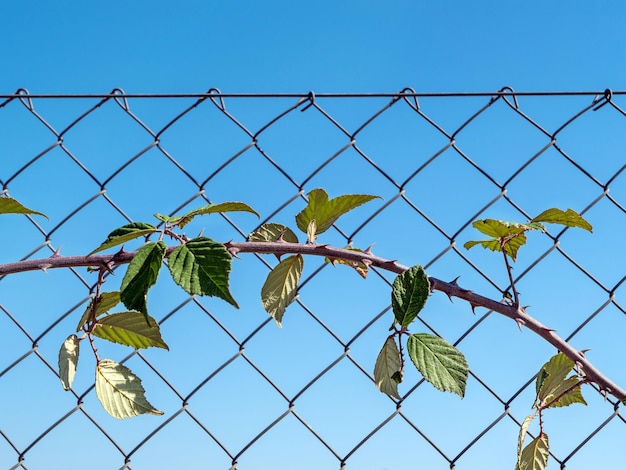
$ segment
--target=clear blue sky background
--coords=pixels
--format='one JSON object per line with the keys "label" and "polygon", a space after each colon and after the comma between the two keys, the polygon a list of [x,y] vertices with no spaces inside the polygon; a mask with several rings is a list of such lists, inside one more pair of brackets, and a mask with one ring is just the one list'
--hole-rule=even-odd
{"label": "clear blue sky background", "polygon": [[[494,2],[214,1],[49,2],[28,1],[0,3],[0,95],[25,87],[32,93],[105,93],[119,87],[128,93],[194,93],[215,87],[226,93],[392,93],[409,86],[419,92],[493,92],[507,85],[519,91],[625,90],[626,3],[619,1]],[[342,454],[394,411],[394,405],[345,360],[299,399],[295,410]],[[192,411],[235,453],[288,406],[241,360],[218,375],[192,399]],[[251,357],[290,396],[343,352],[300,307],[294,306],[282,331],[269,325],[245,347]],[[470,357],[472,369],[508,399],[554,351],[503,319],[490,317],[458,347]],[[76,403],[32,354],[30,368],[21,366],[0,378],[0,427],[21,450]],[[403,406],[409,418],[453,457],[504,408],[472,378],[464,401],[422,386]],[[234,353],[232,342],[191,305],[164,324],[164,336],[173,338],[171,351],[146,354],[184,394]],[[498,193],[467,164],[454,172],[443,158],[407,187],[408,197],[451,232]],[[459,135],[459,146],[500,182],[547,142],[501,104],[491,115],[472,124],[468,140]],[[522,293],[565,337],[581,322],[561,313],[579,309],[587,316],[602,305],[607,295],[557,256],[523,280]],[[40,225],[48,230],[99,189],[62,154],[53,152],[11,183],[10,194],[52,217]],[[371,275],[366,287],[351,273],[326,269],[328,276],[303,288],[302,302],[323,318],[344,339],[354,335],[365,319],[352,320],[345,312],[364,312],[368,320],[388,305],[388,285]],[[170,211],[196,191],[157,154],[153,164],[141,159],[107,187],[108,194],[135,218]],[[261,145],[299,181],[347,141],[309,110],[262,134]],[[398,181],[420,162],[445,144],[440,135],[411,127],[415,114],[399,112],[368,127],[357,143]],[[557,155],[532,165],[509,189],[509,194],[532,212],[554,205],[581,210],[602,192]],[[118,108],[108,102],[91,132],[91,117],[67,134],[65,144],[102,180],[147,143],[146,134],[120,125]],[[231,460],[183,415],[131,457],[132,468],[228,468]],[[239,470],[281,468],[338,469],[338,461],[290,416],[241,456]],[[36,337],[43,324],[28,312],[54,306],[54,317],[84,299],[85,290],[72,275],[33,273],[0,282],[0,300]],[[354,240],[364,247],[376,241],[376,253],[408,263],[425,263],[446,247],[429,224],[412,225],[416,212],[396,203]],[[87,456],[92,441],[101,447],[93,469],[120,468],[120,454],[77,412],[27,453],[27,469],[64,468]],[[347,469],[406,469],[421,461],[425,469],[450,467],[406,422],[396,418],[349,459]],[[622,251],[607,255],[603,248],[616,244],[626,228],[623,213],[604,200],[589,212],[595,234],[569,233],[564,238],[565,249],[610,287],[624,276]],[[603,184],[623,165],[624,118],[597,122],[608,107],[562,135],[559,141]],[[296,191],[255,155],[212,181],[207,193],[212,200],[245,200],[265,214]],[[145,379],[149,398],[167,417],[117,422],[101,411],[92,392],[84,405],[127,452],[181,405],[143,362],[133,359],[130,367]],[[0,119],[0,179],[4,179],[55,140],[12,102]],[[235,315],[220,302],[202,301],[241,341],[264,319],[257,290],[267,269],[259,263],[247,263],[245,272],[234,266],[233,290],[243,309]],[[84,254],[124,220],[100,200],[58,231],[52,241],[68,254]],[[339,159],[304,188],[326,185],[332,197],[347,191],[381,194],[388,202],[398,191],[355,158]],[[576,337],[578,347],[589,347],[616,382],[625,384],[622,364],[613,358],[625,316],[611,305]],[[590,409],[559,410],[550,418],[557,455],[568,455],[612,410],[589,391]],[[458,469],[512,468],[517,430],[508,417],[458,461]],[[163,146],[196,175],[209,175],[202,150],[205,129],[190,116],[164,134]],[[568,470],[623,463],[624,423],[616,419],[567,465]],[[425,319],[452,342],[475,321],[466,305],[433,295]],[[525,101],[525,109],[552,132],[592,99]],[[451,131],[487,101],[427,101],[426,112]],[[457,257],[448,254],[428,272],[448,280],[460,274],[465,285],[489,296],[498,292]],[[28,340],[0,313],[0,371],[31,348]],[[229,102],[230,109],[254,131],[294,101],[267,104]],[[353,130],[389,100],[370,102],[321,102]],[[389,323],[384,319],[351,346],[351,354],[370,372]],[[38,102],[37,107],[58,131],[94,102]],[[135,101],[132,108],[156,131],[191,102],[147,104]],[[40,353],[54,365],[59,344],[73,329],[82,306],[41,341]],[[231,155],[251,140],[229,124],[211,129],[227,143],[214,138],[215,154]],[[164,280],[150,297],[159,312],[168,312],[186,298]],[[42,240],[30,224],[19,222],[22,247],[0,258],[2,263],[23,256]],[[496,256],[474,250],[466,256],[504,285],[504,274]],[[516,270],[517,275],[551,245],[539,235]],[[85,345],[76,382],[80,394],[93,379]],[[533,390],[526,390],[511,408],[518,421],[530,412]],[[242,238],[229,225],[211,220],[211,236],[221,240]],[[206,368],[187,370],[207,337],[212,347]],[[376,202],[344,222],[348,233],[385,202]],[[315,295],[314,287],[332,290],[343,283],[360,297]],[[16,464],[16,454],[0,436],[0,468]],[[130,190],[143,177],[158,179],[164,191]],[[486,216],[518,217],[502,200]],[[232,217],[243,230],[252,231],[257,221],[245,213]],[[621,174],[610,191],[624,205],[626,184]],[[287,225],[302,205],[294,202],[278,219]],[[423,244],[399,256],[396,243],[413,244],[417,233]],[[32,382],[31,369],[44,379],[23,390],[10,384]],[[408,372],[401,394],[419,379],[415,372]],[[119,360],[126,352],[103,345],[102,350]],[[12,232],[2,231],[0,243],[13,243]],[[41,289],[36,296],[26,293],[30,281]],[[389,231],[398,221],[407,221],[406,230]],[[98,124],[118,138],[104,140]],[[456,241],[459,246],[473,234],[467,229]],[[340,245],[343,240],[334,233],[329,241]],[[57,181],[73,183],[71,192]],[[270,196],[258,198],[270,186]]]}
{"label": "clear blue sky background", "polygon": [[581,1],[527,2],[523,4],[499,1],[465,2],[388,2],[358,1],[304,3],[283,1],[267,2],[234,1],[134,2],[113,1],[102,4],[67,1],[48,2],[26,1],[18,3],[2,2],[0,13],[6,20],[0,33],[4,49],[2,60],[3,92],[26,86],[33,92],[95,92],[121,87],[130,92],[202,91],[214,86],[230,92],[300,92],[305,91],[350,92],[394,91],[409,85],[419,91],[492,90],[506,85],[525,90],[618,88],[625,58],[623,23],[626,6],[618,1],[585,2]]}

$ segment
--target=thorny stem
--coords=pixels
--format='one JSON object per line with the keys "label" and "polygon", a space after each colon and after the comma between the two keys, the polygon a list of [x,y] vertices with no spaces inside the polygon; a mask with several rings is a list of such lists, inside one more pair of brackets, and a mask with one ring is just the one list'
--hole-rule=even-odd
{"label": "thorny stem", "polygon": [[[512,319],[520,326],[524,326],[537,334],[576,363],[587,382],[595,382],[603,392],[611,394],[621,401],[626,400],[626,391],[602,374],[582,353],[526,312],[524,308],[514,305],[509,305],[474,293],[470,290],[462,288],[455,282],[446,282],[429,276],[431,290],[439,290],[451,297],[456,297],[467,301],[473,308],[478,306],[483,307]],[[223,244],[233,256],[239,253],[262,253],[279,255],[292,254],[304,254],[364,263],[369,266],[377,267],[395,273],[400,274],[410,268],[394,261],[375,256],[371,253],[342,249],[320,244],[301,244],[279,241],[277,242],[227,242]],[[0,280],[4,275],[28,271],[68,267],[111,266],[129,263],[137,253],[121,251],[115,254],[84,256],[68,256],[54,255],[48,258],[21,261],[0,265]],[[170,254],[176,247],[169,247],[166,256]]]}
{"label": "thorny stem", "polygon": [[406,327],[395,327],[393,333],[389,336],[392,338],[397,337],[397,341],[398,349],[401,361],[400,373],[404,374],[405,358],[403,351],[403,347],[402,343],[401,338],[403,334],[409,335],[408,331]]}
{"label": "thorny stem", "polygon": [[501,250],[503,254],[510,285],[513,295],[513,304],[516,308],[519,307],[519,299],[517,290],[514,283],[512,272],[512,268],[509,263],[505,249],[505,242],[501,240]]}
{"label": "thorny stem", "polygon": [[96,365],[100,363],[100,358],[96,347],[95,346],[91,332],[88,332],[87,335],[90,345],[95,357],[96,361]]}

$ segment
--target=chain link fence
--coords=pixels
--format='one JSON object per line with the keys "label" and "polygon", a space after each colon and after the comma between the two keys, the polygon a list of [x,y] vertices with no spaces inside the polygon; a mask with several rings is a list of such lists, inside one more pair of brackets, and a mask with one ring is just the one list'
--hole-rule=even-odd
{"label": "chain link fence", "polygon": [[[331,197],[349,193],[377,194],[381,198],[346,215],[319,243],[374,249],[374,254],[409,265],[422,264],[430,275],[449,281],[460,275],[460,285],[496,299],[509,287],[505,269],[496,253],[463,249],[463,242],[476,238],[470,223],[481,217],[525,221],[549,207],[574,208],[594,225],[594,235],[571,229],[531,235],[514,268],[516,283],[529,312],[580,349],[592,348],[587,356],[614,381],[626,384],[620,355],[626,324],[624,294],[626,256],[622,241],[626,226],[626,113],[620,105],[625,92],[517,93],[507,88],[494,93],[418,94],[409,88],[395,94],[331,95],[228,95],[214,89],[202,94],[132,95],[117,89],[102,95],[34,95],[23,89],[0,97],[0,181],[3,191],[50,218],[3,216],[0,263],[49,256],[86,254],[99,245],[110,231],[131,221],[153,222],[152,213],[176,214],[210,202],[244,201],[261,213],[261,221],[246,213],[200,218],[184,229],[193,237],[200,230],[217,241],[242,240],[262,223],[272,221],[295,227],[293,216],[303,208],[309,190],[323,186]],[[414,328],[442,335],[467,355],[471,370],[465,399],[436,391],[408,366],[399,402],[375,390],[372,367],[390,327],[390,273],[372,270],[365,281],[345,267],[327,265],[323,259],[306,259],[302,284],[279,329],[261,308],[260,289],[275,257],[244,255],[234,261],[231,288],[241,310],[214,299],[189,297],[162,275],[149,296],[149,312],[159,320],[170,351],[134,351],[99,342],[100,355],[125,363],[142,379],[149,400],[166,414],[116,421],[99,407],[93,385],[94,360],[84,346],[72,391],[63,392],[55,369],[59,346],[73,331],[93,292],[96,276],[83,268],[4,276],[0,290],[0,468],[36,470],[86,466],[96,469],[192,468],[232,469],[323,468],[382,469],[513,468],[520,422],[532,411],[535,372],[555,352],[542,340],[504,318],[434,293]],[[619,404],[589,387],[583,391],[589,404],[546,413],[545,426],[551,440],[550,468],[614,467],[625,461],[625,423]],[[117,290],[121,278],[117,272],[106,280],[105,290]]]}

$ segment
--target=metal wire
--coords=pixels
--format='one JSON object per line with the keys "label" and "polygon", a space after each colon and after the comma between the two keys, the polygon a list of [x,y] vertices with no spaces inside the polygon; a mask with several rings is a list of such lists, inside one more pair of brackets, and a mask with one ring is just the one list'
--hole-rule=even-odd
{"label": "metal wire", "polygon": [[[145,191],[166,192],[171,214],[220,196],[215,189],[237,186],[236,174],[253,161],[277,182],[271,191],[259,177],[258,188],[269,221],[290,211],[316,186],[352,187],[355,180],[367,181],[371,193],[384,193],[385,201],[358,220],[336,226],[335,236],[345,244],[360,240],[371,231],[388,229],[388,214],[405,217],[395,221],[394,235],[413,225],[435,242],[428,248],[404,246],[402,254],[410,260],[419,256],[421,265],[447,273],[447,264],[470,271],[468,278],[496,295],[510,287],[474,253],[459,249],[475,219],[509,211],[521,219],[531,217],[540,204],[525,194],[546,190],[527,175],[541,174],[548,159],[565,175],[549,178],[554,199],[567,200],[560,192],[575,193],[577,210],[595,217],[601,233],[619,232],[626,222],[626,166],[622,149],[609,161],[570,146],[569,130],[580,134],[582,120],[592,133],[605,128],[623,134],[626,114],[616,102],[626,91],[516,92],[507,87],[495,92],[420,93],[408,88],[396,93],[228,94],[213,88],[205,93],[128,94],[119,89],[103,94],[32,94],[23,89],[0,97],[0,182],[3,191],[24,202],[42,186],[64,192],[63,200],[55,202],[54,195],[39,197],[36,209],[55,215],[49,225],[31,216],[11,237],[1,240],[12,247],[3,262],[52,254],[79,230],[93,248],[103,236],[99,221],[105,211],[109,229],[143,217],[133,200]],[[196,465],[214,468],[262,468],[246,459],[268,444],[277,429],[290,423],[308,435],[333,468],[363,468],[380,436],[401,425],[419,451],[432,454],[440,468],[472,468],[472,455],[494,445],[502,429],[515,436],[532,397],[537,362],[519,370],[512,388],[489,384],[496,379],[483,367],[471,366],[471,384],[491,404],[480,423],[471,422],[456,406],[446,405],[441,412],[465,431],[461,440],[448,441],[415,411],[424,396],[430,396],[423,378],[408,377],[399,402],[382,396],[367,428],[351,423],[348,404],[344,415],[307,410],[306,400],[337,371],[347,369],[378,400],[370,365],[380,346],[368,337],[383,326],[389,307],[383,304],[361,314],[352,332],[339,327],[319,308],[314,286],[325,277],[326,263],[306,274],[295,304],[322,340],[325,354],[297,388],[276,371],[281,359],[271,366],[256,344],[275,329],[271,319],[261,316],[246,319],[245,329],[218,315],[210,302],[180,295],[159,316],[164,329],[192,313],[198,326],[219,336],[223,353],[204,367],[189,367],[185,384],[177,383],[150,353],[134,352],[122,359],[149,372],[148,381],[169,404],[166,419],[140,427],[135,436],[121,435],[95,403],[93,383],[79,382],[71,392],[73,404],[53,399],[42,422],[29,426],[0,418],[0,467],[29,469],[44,468],[36,455],[45,442],[68,438],[86,448],[104,446],[112,457],[101,468],[130,469],[156,439],[180,440],[176,426],[185,420],[219,459]],[[71,321],[93,296],[93,278],[74,269],[62,281],[71,285],[69,304],[32,319],[11,295],[7,278],[0,279],[0,324],[7,327],[0,351],[0,393],[16,387],[11,375],[21,370],[44,390],[56,376],[53,348],[48,343],[60,344]],[[597,294],[584,302],[584,310],[563,320],[550,318],[574,342],[601,318],[618,328],[625,311],[620,289],[625,279],[623,250],[613,250],[614,259],[604,261],[618,268],[604,271],[583,253],[567,248],[571,229],[549,234],[516,273],[516,283],[530,282],[555,263],[566,267],[566,277],[575,278]],[[229,398],[229,389],[210,388],[228,371],[243,367],[273,399],[270,416],[257,427],[239,423],[245,438],[237,443],[207,412],[206,395],[210,389],[212,404]],[[623,434],[625,424],[618,404],[608,399],[592,407],[599,419],[552,447],[552,463],[576,469],[578,455],[598,439],[607,439],[606,427]],[[474,340],[498,325],[489,311],[456,325],[425,313],[419,317],[420,326],[472,351]],[[307,134],[296,113],[318,120],[310,142],[297,141],[303,167],[295,167],[283,154],[281,138],[291,140],[291,132]],[[128,173],[136,184],[144,178],[130,170],[154,154],[169,166],[156,185],[153,174],[146,174],[144,190],[123,191]],[[116,135],[99,131],[98,111],[107,108],[106,125],[121,125],[122,140],[132,141],[123,153],[92,158],[99,144],[115,143]],[[190,120],[202,111],[239,139],[229,147]],[[497,120],[492,129],[479,124],[495,111],[506,117],[512,135],[519,132],[530,139],[509,145],[500,138]],[[401,131],[409,157],[397,157],[403,170],[394,167],[394,155],[384,152],[385,146],[401,152],[390,129],[414,126],[416,137]],[[242,225],[239,218],[224,217],[222,230],[242,239],[256,227]],[[203,144],[190,159],[184,154],[186,128]],[[624,460],[617,448],[596,458],[597,466]],[[45,455],[47,469],[66,466],[67,455]],[[71,430],[77,420],[89,428],[89,441],[83,442]],[[450,214],[434,213],[430,200],[446,198]],[[291,467],[306,468],[311,457],[304,446]],[[15,119],[28,129],[16,144],[10,133]],[[252,261],[259,272],[267,272],[273,261],[259,256]],[[374,271],[368,280],[389,287],[390,279],[383,273]],[[79,104],[76,114],[58,113],[58,103]],[[173,352],[188,341],[180,334],[167,340]],[[504,151],[519,150],[516,155],[493,159],[493,144]],[[346,438],[339,442],[327,430],[341,423]],[[166,103],[158,120],[147,106]],[[355,169],[349,174],[339,173],[332,166],[343,163]],[[512,459],[491,466],[511,465],[515,450],[515,437],[508,452]],[[461,172],[450,187],[443,179],[447,173]],[[545,346],[532,343],[534,348],[547,359]],[[250,388],[245,379],[228,388]],[[283,468],[267,457],[267,468]],[[544,109],[559,109],[558,116],[544,114]],[[527,98],[541,105],[525,108]],[[254,102],[253,112],[240,105]],[[197,164],[200,159],[208,165],[200,171]],[[413,146],[415,139],[424,139],[424,145]],[[65,171],[71,171],[72,180],[66,183]],[[11,407],[29,407],[27,400]],[[377,125],[388,120],[382,134]],[[393,453],[386,447],[373,453]],[[509,350],[512,358],[525,354]],[[46,389],[45,398],[58,392]],[[77,241],[76,250],[88,250]]]}

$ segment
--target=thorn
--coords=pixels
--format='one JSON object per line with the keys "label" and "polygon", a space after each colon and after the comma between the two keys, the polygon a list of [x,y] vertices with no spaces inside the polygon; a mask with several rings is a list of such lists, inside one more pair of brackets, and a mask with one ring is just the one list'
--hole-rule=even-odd
{"label": "thorn", "polygon": [[369,259],[364,258],[364,259],[361,260],[361,263],[368,267],[372,265],[372,261]]}
{"label": "thorn", "polygon": [[227,250],[231,255],[232,256],[236,258],[240,258],[237,255],[240,250],[239,248],[230,246],[227,244],[225,244],[225,246],[227,249]]}
{"label": "thorn", "polygon": [[515,322],[516,322],[518,327],[520,331],[521,333],[522,331],[522,327],[525,326],[525,321],[523,319],[519,318],[515,318]]}
{"label": "thorn", "polygon": [[204,226],[200,231],[197,237],[198,237],[198,238],[202,236],[204,231]]}
{"label": "thorn", "polygon": [[50,257],[52,258],[56,258],[61,256],[60,253],[61,247],[60,245]]}
{"label": "thorn", "polygon": [[364,253],[369,254],[373,254],[372,251],[372,249],[375,244],[376,243],[373,243],[367,247],[364,251]]}
{"label": "thorn", "polygon": [[546,332],[549,333],[555,332],[557,330],[545,327],[542,327],[541,329]]}
{"label": "thorn", "polygon": [[120,249],[116,254],[116,255],[120,255],[124,253],[125,253],[124,246],[123,244]]}
{"label": "thorn", "polygon": [[582,371],[584,370],[583,364],[581,362],[577,361],[575,363],[575,367],[580,375],[582,375]]}
{"label": "thorn", "polygon": [[579,353],[584,357],[585,357],[586,353],[592,349],[588,348],[586,349],[580,350]]}
{"label": "thorn", "polygon": [[315,245],[315,249],[322,250],[327,249],[329,246],[329,244],[313,244]]}
{"label": "thorn", "polygon": [[478,307],[479,307],[479,305],[472,302],[469,302],[472,310],[472,312],[475,316],[476,315],[475,308]]}
{"label": "thorn", "polygon": [[450,282],[450,284],[455,285],[453,286],[459,287],[458,282],[457,282],[460,277],[461,276],[457,276],[455,279]]}

